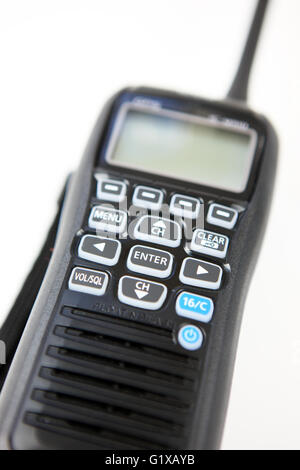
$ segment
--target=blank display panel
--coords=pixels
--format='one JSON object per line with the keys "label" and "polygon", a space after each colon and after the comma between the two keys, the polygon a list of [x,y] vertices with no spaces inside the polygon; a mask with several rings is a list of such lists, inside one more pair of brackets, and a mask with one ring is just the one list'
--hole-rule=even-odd
{"label": "blank display panel", "polygon": [[251,169],[256,143],[256,134],[253,130],[241,128],[234,128],[221,123],[177,112],[162,110],[148,110],[128,108],[120,114],[108,153],[108,161],[112,164],[167,176],[238,193],[245,190]]}

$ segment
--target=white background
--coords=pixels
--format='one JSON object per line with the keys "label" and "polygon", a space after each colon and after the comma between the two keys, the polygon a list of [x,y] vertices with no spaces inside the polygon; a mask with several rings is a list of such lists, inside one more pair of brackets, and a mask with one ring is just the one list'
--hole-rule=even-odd
{"label": "white background", "polygon": [[[104,102],[110,95],[123,86],[143,84],[168,88],[206,97],[221,98],[227,90],[238,60],[255,2],[251,0],[156,0],[96,1],[58,0],[44,1],[0,0],[0,181],[1,225],[0,316],[4,318],[37,254],[55,211],[55,204],[67,174],[77,166],[94,122]],[[300,0],[272,0],[253,71],[249,98],[251,106],[269,117],[280,135],[280,162],[272,211],[262,251],[246,304],[223,443],[223,449],[275,449],[300,448],[300,372],[299,246],[299,119],[298,110],[300,101],[299,32]]]}

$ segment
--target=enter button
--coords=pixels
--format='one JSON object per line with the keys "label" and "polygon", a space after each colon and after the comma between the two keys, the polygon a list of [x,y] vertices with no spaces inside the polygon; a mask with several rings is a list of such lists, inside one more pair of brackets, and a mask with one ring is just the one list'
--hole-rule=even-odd
{"label": "enter button", "polygon": [[163,250],[160,250],[140,245],[137,245],[131,248],[127,261],[127,267],[131,270],[140,273],[161,278],[167,278],[171,273],[173,262],[173,255]]}

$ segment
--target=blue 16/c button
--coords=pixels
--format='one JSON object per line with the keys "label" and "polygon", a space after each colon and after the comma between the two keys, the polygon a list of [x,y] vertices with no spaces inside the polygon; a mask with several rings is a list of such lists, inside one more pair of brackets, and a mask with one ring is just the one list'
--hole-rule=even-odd
{"label": "blue 16/c button", "polygon": [[204,296],[194,294],[187,292],[182,292],[178,297],[176,303],[176,313],[181,316],[207,323],[211,320],[213,313],[214,309],[214,305],[212,299]]}

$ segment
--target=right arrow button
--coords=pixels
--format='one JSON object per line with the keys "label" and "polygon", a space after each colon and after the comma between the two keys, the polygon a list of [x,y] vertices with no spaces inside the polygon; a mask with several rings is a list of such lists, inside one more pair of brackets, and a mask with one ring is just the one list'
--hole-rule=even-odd
{"label": "right arrow button", "polygon": [[196,272],[197,276],[209,273],[209,271],[202,266],[201,261],[198,265],[197,270]]}
{"label": "right arrow button", "polygon": [[186,258],[183,262],[181,268],[179,276],[180,281],[185,284],[197,287],[201,287],[215,290],[219,288],[221,283],[222,275],[222,271],[221,267],[215,264],[193,258]]}

